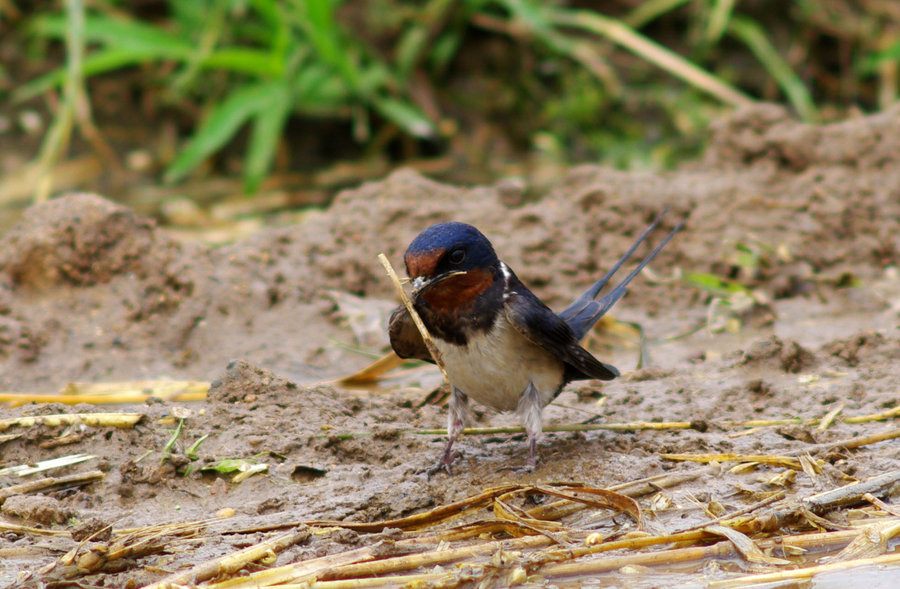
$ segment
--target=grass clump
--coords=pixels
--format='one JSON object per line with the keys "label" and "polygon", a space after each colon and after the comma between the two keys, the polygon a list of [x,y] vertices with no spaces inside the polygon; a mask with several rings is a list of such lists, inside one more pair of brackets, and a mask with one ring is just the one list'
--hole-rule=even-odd
{"label": "grass clump", "polygon": [[[802,119],[812,122],[840,117],[850,109],[876,110],[896,101],[900,44],[892,30],[893,9],[889,3],[797,2],[781,11],[767,11],[764,5],[723,0],[660,0],[607,3],[604,13],[577,8],[569,3],[528,0],[401,1],[381,0],[353,3],[336,0],[234,0],[162,1],[135,5],[67,0],[39,12],[10,14],[13,35],[30,43],[23,72],[45,72],[10,81],[12,67],[0,69],[0,80],[18,105],[57,94],[56,123],[46,137],[41,164],[46,170],[65,153],[73,129],[80,129],[92,147],[113,160],[118,149],[104,147],[103,125],[91,126],[91,110],[101,120],[107,118],[92,94],[93,80],[138,71],[136,91],[156,115],[179,113],[181,135],[173,153],[161,155],[163,180],[178,184],[214,157],[239,148],[245,190],[252,193],[275,167],[297,169],[297,159],[312,161],[308,134],[327,137],[312,148],[333,160],[385,158],[395,162],[450,153],[468,168],[499,169],[494,160],[532,152],[566,163],[597,160],[620,167],[670,167],[701,150],[706,124],[725,110],[761,99],[785,102]],[[500,141],[504,148],[496,150],[487,137]]]}

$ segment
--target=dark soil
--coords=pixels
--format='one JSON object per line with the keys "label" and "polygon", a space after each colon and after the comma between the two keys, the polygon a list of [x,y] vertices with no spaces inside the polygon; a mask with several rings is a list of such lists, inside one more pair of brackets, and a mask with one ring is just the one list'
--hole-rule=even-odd
{"label": "dark soil", "polygon": [[[777,106],[762,106],[739,113],[715,127],[712,147],[701,162],[671,173],[632,173],[587,166],[572,169],[549,194],[533,195],[511,184],[470,188],[441,185],[406,170],[340,195],[331,207],[296,226],[265,230],[242,242],[218,249],[177,241],[154,223],[94,194],[72,194],[32,208],[0,242],[0,390],[54,392],[69,382],[166,378],[214,381],[207,402],[158,402],[121,408],[145,416],[134,429],[83,427],[77,442],[52,449],[41,448],[64,430],[40,426],[0,445],[0,467],[80,452],[97,457],[67,471],[105,470],[104,481],[29,502],[18,497],[2,507],[5,521],[70,530],[98,518],[115,529],[211,518],[222,508],[233,508],[235,527],[315,519],[377,520],[409,515],[504,482],[578,480],[601,487],[690,466],[661,459],[659,452],[781,453],[889,426],[835,422],[831,428],[763,428],[738,437],[719,425],[726,420],[819,418],[842,404],[844,416],[875,413],[898,404],[900,288],[900,109],[824,127],[798,125]],[[551,307],[561,308],[606,269],[665,206],[672,207],[664,226],[689,216],[688,224],[612,312],[621,323],[638,323],[648,340],[644,367],[635,371],[639,355],[633,341],[614,329],[599,333],[592,350],[624,372],[620,380],[571,387],[544,411],[546,425],[583,421],[598,413],[604,422],[695,421],[699,427],[687,430],[547,434],[539,447],[543,463],[532,475],[501,468],[525,464],[524,436],[469,437],[459,444],[464,456],[453,476],[425,477],[444,441],[438,437],[398,433],[398,429],[443,427],[446,409],[424,401],[441,379],[431,365],[403,371],[376,390],[350,390],[328,383],[372,361],[356,350],[387,351],[385,325],[394,294],[375,256],[384,251],[399,270],[403,250],[420,229],[448,219],[474,223],[491,238],[498,253]],[[60,557],[75,540],[10,532],[0,535],[0,581],[13,581],[19,571],[36,569]],[[149,582],[181,567],[241,548],[224,536],[159,563],[155,555],[106,580],[107,586]],[[683,277],[704,272],[749,286],[758,304],[731,317],[741,320],[736,334],[706,328],[727,307]],[[900,468],[900,446],[895,440],[832,458],[833,474],[861,478]],[[755,474],[723,474],[681,486],[678,491],[742,507],[733,489],[765,487]],[[232,484],[229,475],[186,471],[225,458],[253,458],[269,464],[269,472]],[[95,406],[32,405],[0,410],[3,416],[119,410]],[[335,550],[320,539],[283,553],[280,562]],[[161,453],[183,408],[189,411],[181,437],[166,461]],[[478,409],[481,425],[515,425],[515,418]],[[798,475],[791,492],[812,493],[814,483]],[[185,455],[189,445],[207,434],[194,462]],[[703,522],[704,512],[687,510],[685,524]]]}

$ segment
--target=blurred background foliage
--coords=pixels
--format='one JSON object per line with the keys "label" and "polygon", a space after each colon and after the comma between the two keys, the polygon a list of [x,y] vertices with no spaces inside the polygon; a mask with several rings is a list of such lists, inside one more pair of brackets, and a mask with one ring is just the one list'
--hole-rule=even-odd
{"label": "blurred background foliage", "polygon": [[63,189],[90,188],[177,223],[207,222],[201,211],[212,202],[229,202],[221,217],[325,204],[335,191],[404,164],[449,181],[473,183],[514,176],[537,188],[574,163],[593,162],[622,168],[663,169],[695,157],[703,149],[708,122],[757,99],[786,103],[800,119],[816,123],[883,108],[897,100],[900,51],[900,2],[893,0],[609,0],[592,2],[520,0],[167,0],[67,0],[54,2],[0,1],[0,205],[42,199]]}

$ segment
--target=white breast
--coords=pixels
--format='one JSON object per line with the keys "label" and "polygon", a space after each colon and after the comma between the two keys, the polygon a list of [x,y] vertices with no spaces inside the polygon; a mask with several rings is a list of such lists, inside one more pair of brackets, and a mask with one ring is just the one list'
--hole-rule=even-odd
{"label": "white breast", "polygon": [[502,311],[491,330],[470,336],[467,345],[462,346],[435,339],[436,344],[441,353],[451,384],[479,403],[504,411],[515,411],[520,397],[530,383],[534,385],[544,406],[551,401],[562,384],[564,369],[563,363],[523,337],[509,322]]}

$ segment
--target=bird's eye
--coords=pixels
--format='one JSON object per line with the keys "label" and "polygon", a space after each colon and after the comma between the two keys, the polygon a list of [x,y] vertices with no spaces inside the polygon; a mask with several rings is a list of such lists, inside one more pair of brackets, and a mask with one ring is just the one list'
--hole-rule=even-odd
{"label": "bird's eye", "polygon": [[465,249],[460,248],[455,250],[451,251],[448,257],[449,262],[453,265],[460,265],[466,260],[467,254]]}

